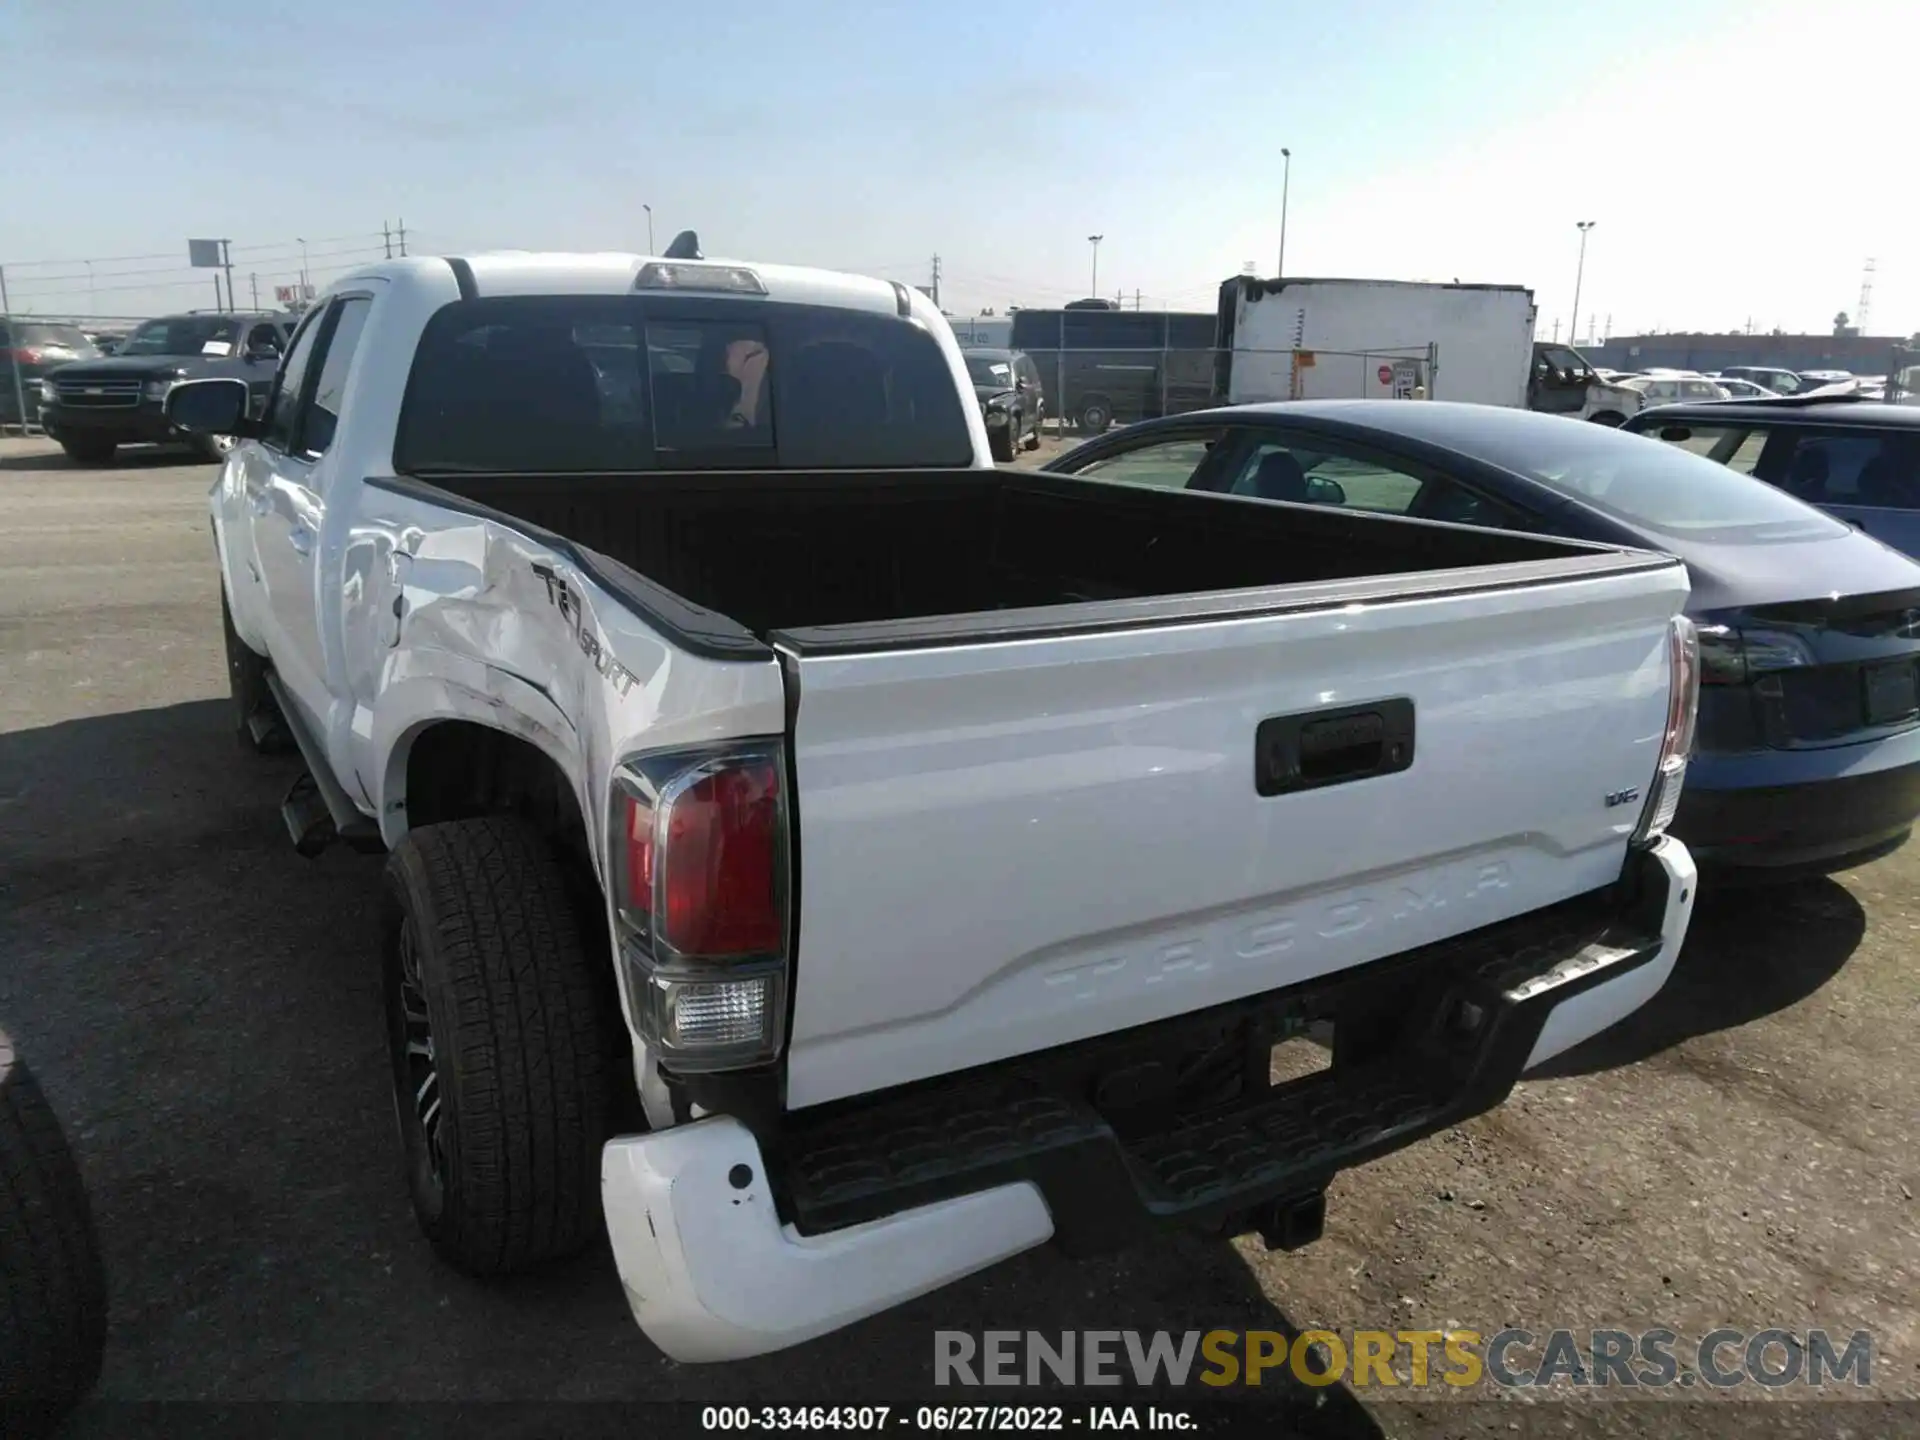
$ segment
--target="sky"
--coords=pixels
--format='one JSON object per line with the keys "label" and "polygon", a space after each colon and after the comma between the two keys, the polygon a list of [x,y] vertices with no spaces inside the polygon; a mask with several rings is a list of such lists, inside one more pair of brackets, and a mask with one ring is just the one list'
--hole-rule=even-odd
{"label": "sky", "polygon": [[657,0],[301,0],[5,0],[0,17],[12,138],[0,152],[0,259],[14,310],[136,316],[214,304],[212,273],[185,267],[188,237],[230,239],[241,302],[301,276],[324,281],[386,250],[381,227],[403,222],[414,254],[494,249],[646,250],[650,205],[656,244],[693,227],[708,254],[847,269],[925,285],[940,256],[942,305],[955,315],[1124,292],[1149,307],[1212,310],[1220,282],[1245,266],[1276,272],[1285,193],[1287,275],[1517,283],[1535,290],[1543,334],[1572,314],[1580,247],[1576,221],[1592,220],[1580,289],[1580,330],[1829,330],[1837,311],[1856,311],[1866,260],[1875,261],[1869,330],[1920,332],[1920,205],[1911,92],[1920,7],[1909,0],[1551,3],[1487,0],[1301,5],[1275,0],[982,0],[897,6],[816,0],[661,5]]}

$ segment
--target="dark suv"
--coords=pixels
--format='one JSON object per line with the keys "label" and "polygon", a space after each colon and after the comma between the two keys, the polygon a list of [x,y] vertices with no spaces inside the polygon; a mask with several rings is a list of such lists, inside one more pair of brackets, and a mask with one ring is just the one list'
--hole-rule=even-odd
{"label": "dark suv", "polygon": [[1011,461],[1018,450],[1039,448],[1045,407],[1041,379],[1032,359],[1022,351],[970,346],[962,351],[987,426],[990,451],[995,461]]}
{"label": "dark suv", "polygon": [[40,423],[74,461],[90,464],[108,464],[119,444],[191,442],[210,458],[221,458],[232,445],[230,439],[189,439],[165,418],[165,395],[182,379],[235,378],[247,380],[258,403],[264,403],[295,320],[291,315],[195,312],[144,321],[113,355],[64,365],[49,373],[39,384]]}

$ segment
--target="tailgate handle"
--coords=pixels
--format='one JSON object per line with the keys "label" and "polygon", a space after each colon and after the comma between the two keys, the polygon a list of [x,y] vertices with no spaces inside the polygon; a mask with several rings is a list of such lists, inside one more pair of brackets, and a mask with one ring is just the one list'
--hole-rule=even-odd
{"label": "tailgate handle", "polygon": [[1414,708],[1410,699],[1397,698],[1360,705],[1271,718],[1261,722],[1256,733],[1256,791],[1264,797],[1333,785],[1408,769],[1414,756]]}

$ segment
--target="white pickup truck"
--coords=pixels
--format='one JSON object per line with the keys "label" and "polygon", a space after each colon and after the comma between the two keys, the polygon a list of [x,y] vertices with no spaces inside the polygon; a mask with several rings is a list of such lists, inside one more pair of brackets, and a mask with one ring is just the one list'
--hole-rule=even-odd
{"label": "white pickup truck", "polygon": [[[336,280],[303,320],[263,413],[227,379],[180,384],[168,411],[190,433],[239,437],[211,493],[239,733],[256,748],[295,743],[308,766],[284,810],[303,850],[334,839],[387,852],[383,958],[397,1111],[418,1222],[444,1257],[473,1274],[499,1274],[581,1248],[606,1228],[637,1321],[665,1353],[688,1362],[751,1356],[823,1334],[1049,1240],[1083,1253],[1183,1225],[1295,1247],[1317,1236],[1332,1175],[1499,1104],[1522,1072],[1633,1012],[1665,983],[1692,909],[1693,863],[1664,829],[1680,793],[1696,695],[1685,570],[1667,557],[1515,534],[994,468],[960,351],[929,301],[890,282],[698,257],[679,241],[667,255],[410,257]],[[1305,1078],[1275,1080],[1277,1045],[1318,1039],[1329,1062]]]}

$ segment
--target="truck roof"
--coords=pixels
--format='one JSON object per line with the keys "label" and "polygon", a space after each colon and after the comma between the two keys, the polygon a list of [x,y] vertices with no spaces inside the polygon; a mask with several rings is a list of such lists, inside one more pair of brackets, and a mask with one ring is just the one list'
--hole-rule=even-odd
{"label": "truck roof", "polygon": [[1407,289],[1414,290],[1475,291],[1516,294],[1532,298],[1531,288],[1523,285],[1471,282],[1439,282],[1338,277],[1289,276],[1282,278],[1263,278],[1244,274],[1231,277],[1222,282],[1221,288],[1224,293],[1236,287],[1249,299],[1262,298],[1273,295],[1290,286],[1329,285]]}
{"label": "truck roof", "polygon": [[466,266],[478,296],[631,294],[641,267],[651,262],[679,266],[728,266],[749,269],[765,284],[768,300],[890,314],[905,313],[911,294],[895,283],[829,270],[709,256],[699,261],[679,261],[626,252],[582,253],[515,251],[494,251],[463,256],[418,256],[377,262],[352,271],[327,288],[361,277],[380,277],[397,287],[429,285],[438,293],[451,267]]}

